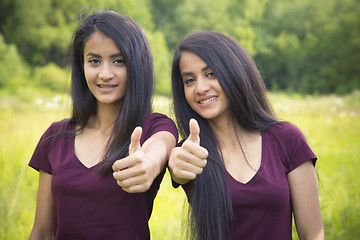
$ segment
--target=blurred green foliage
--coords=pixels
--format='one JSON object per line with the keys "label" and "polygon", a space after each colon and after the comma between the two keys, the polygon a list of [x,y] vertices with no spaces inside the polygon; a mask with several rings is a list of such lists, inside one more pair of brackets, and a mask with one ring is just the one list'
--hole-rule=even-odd
{"label": "blurred green foliage", "polygon": [[[222,32],[231,36],[241,43],[255,59],[269,88],[273,90],[284,90],[292,92],[325,94],[330,93],[344,94],[360,88],[360,69],[357,65],[360,61],[360,5],[357,0],[196,0],[173,1],[161,0],[37,0],[32,1],[14,0],[1,0],[0,8],[0,89],[8,86],[6,82],[21,78],[25,81],[32,81],[40,75],[50,77],[46,80],[40,79],[34,80],[55,91],[63,90],[66,83],[60,83],[60,76],[67,82],[68,48],[72,33],[80,18],[94,11],[106,9],[113,10],[130,16],[142,26],[147,34],[153,52],[157,81],[156,94],[170,96],[169,78],[172,54],[179,40],[191,32],[209,30]],[[53,77],[54,82],[50,83]]]}
{"label": "blurred green foliage", "polygon": [[33,78],[33,82],[41,87],[43,87],[47,88],[56,92],[60,92],[65,90],[63,89],[69,89],[70,81],[71,80],[67,81],[67,76],[66,71],[55,64],[54,63],[50,63],[41,67],[36,67],[34,70]]}
{"label": "blurred green foliage", "polygon": [[0,33],[0,88],[2,88],[6,85],[13,79],[21,77],[25,78],[29,76],[29,68],[26,64],[22,59],[17,50],[16,46],[13,44],[7,44],[5,43],[2,35]]}

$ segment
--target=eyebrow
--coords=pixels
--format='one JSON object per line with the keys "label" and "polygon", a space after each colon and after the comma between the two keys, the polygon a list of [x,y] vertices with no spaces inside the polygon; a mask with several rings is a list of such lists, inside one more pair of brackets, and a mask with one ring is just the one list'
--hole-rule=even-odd
{"label": "eyebrow", "polygon": [[[94,57],[101,58],[101,55],[94,53],[90,52],[85,56],[93,56]],[[124,56],[120,53],[116,53],[116,54],[111,55],[110,58],[118,57],[122,57]]]}
{"label": "eyebrow", "polygon": [[[183,72],[182,75],[183,77],[186,76],[192,75],[192,72]],[[207,65],[201,69],[201,71],[205,71],[211,68]]]}
{"label": "eyebrow", "polygon": [[211,68],[207,65],[200,70],[205,71]]}

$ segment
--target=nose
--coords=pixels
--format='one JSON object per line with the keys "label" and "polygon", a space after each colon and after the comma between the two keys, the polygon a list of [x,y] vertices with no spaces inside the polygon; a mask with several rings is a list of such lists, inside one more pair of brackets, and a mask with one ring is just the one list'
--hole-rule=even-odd
{"label": "nose", "polygon": [[99,78],[104,81],[107,81],[113,78],[114,76],[114,72],[113,72],[110,64],[104,63],[101,67],[99,73]]}
{"label": "nose", "polygon": [[208,79],[207,79],[203,77],[199,77],[196,81],[195,90],[196,93],[200,95],[205,93],[210,89],[210,85],[209,84]]}

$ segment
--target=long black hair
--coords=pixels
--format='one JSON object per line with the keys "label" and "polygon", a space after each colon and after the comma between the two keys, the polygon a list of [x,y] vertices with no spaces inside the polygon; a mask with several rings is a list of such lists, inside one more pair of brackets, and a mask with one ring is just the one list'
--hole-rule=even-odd
{"label": "long black hair", "polygon": [[197,176],[195,180],[191,182],[187,193],[190,206],[190,238],[201,240],[221,239],[225,240],[231,238],[232,218],[233,214],[226,170],[218,140],[207,121],[194,111],[187,102],[184,93],[184,88],[179,65],[182,52],[189,51],[199,56],[212,70],[229,101],[229,110],[233,120],[234,127],[238,126],[249,131],[262,131],[277,122],[266,94],[266,88],[258,69],[254,62],[241,45],[230,37],[216,32],[201,32],[191,34],[184,38],[177,48],[174,57],[172,65],[172,89],[175,115],[181,137],[185,139],[189,134],[189,120],[194,117],[198,122],[201,129],[200,134],[200,144],[208,150],[207,165],[201,174]]}
{"label": "long black hair", "polygon": [[77,132],[82,132],[91,116],[97,115],[97,106],[96,99],[90,91],[87,85],[84,73],[84,59],[83,54],[85,43],[94,32],[98,31],[114,40],[121,51],[127,67],[127,85],[125,98],[121,109],[115,121],[113,130],[108,143],[100,171],[100,174],[105,175],[112,173],[111,167],[115,160],[124,157],[128,154],[128,148],[132,131],[136,126],[142,124],[146,116],[151,110],[151,101],[154,85],[154,79],[153,60],[147,39],[142,28],[133,20],[129,17],[110,11],[96,12],[85,18],[74,32],[71,45],[70,56],[72,72],[71,81],[72,115],[70,121],[79,125]]}

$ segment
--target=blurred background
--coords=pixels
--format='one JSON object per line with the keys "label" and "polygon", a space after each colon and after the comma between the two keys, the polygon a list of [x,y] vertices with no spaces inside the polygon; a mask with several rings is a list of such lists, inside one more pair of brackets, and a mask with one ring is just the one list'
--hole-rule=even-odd
{"label": "blurred background", "polygon": [[[70,39],[80,17],[98,10],[113,10],[131,17],[143,27],[150,43],[153,54],[156,73],[156,90],[153,102],[155,110],[173,117],[171,108],[170,71],[172,55],[177,44],[186,34],[197,31],[211,30],[221,32],[231,36],[244,46],[257,63],[269,90],[269,97],[278,116],[295,124],[302,130],[319,159],[316,167],[319,177],[319,188],[326,239],[360,239],[360,181],[358,177],[360,169],[360,4],[358,0],[185,0],[89,0],[0,0],[0,222],[0,239],[27,239],[32,226],[35,210],[38,179],[38,173],[26,166],[41,135],[52,122],[69,116],[69,96],[70,72],[68,65]],[[168,173],[161,186],[150,222],[152,239],[183,239],[182,223],[187,207],[184,194],[181,189],[172,189]],[[294,230],[294,239],[298,238]]]}

